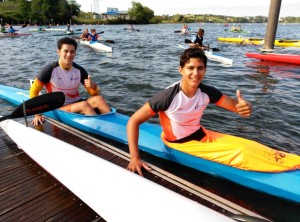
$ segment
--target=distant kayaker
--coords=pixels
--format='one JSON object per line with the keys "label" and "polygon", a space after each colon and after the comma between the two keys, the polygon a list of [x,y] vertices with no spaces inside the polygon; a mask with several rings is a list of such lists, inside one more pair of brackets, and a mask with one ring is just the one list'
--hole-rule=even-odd
{"label": "distant kayaker", "polygon": [[39,24],[38,31],[41,32],[46,30],[42,27],[41,23],[40,22]]}
{"label": "distant kayaker", "polygon": [[173,143],[182,143],[193,140],[202,141],[202,140],[209,141],[206,137],[205,129],[201,126],[200,121],[207,106],[211,103],[228,110],[237,113],[243,117],[250,117],[252,110],[252,105],[243,98],[239,90],[236,93],[237,98],[232,98],[224,94],[216,88],[202,83],[205,76],[207,64],[207,58],[203,51],[197,48],[189,48],[184,51],[180,58],[180,65],[178,69],[181,75],[181,80],[159,92],[151,98],[137,111],[131,116],[127,124],[127,133],[130,156],[130,162],[127,169],[133,172],[138,172],[139,175],[142,175],[142,168],[151,171],[150,167],[140,159],[138,144],[139,138],[139,126],[143,123],[147,121],[156,114],[158,114],[163,131],[163,135],[166,140]]}
{"label": "distant kayaker", "polygon": [[181,29],[181,34],[185,35],[189,35],[190,33],[190,29],[189,29],[187,24],[184,24]]}
{"label": "distant kayaker", "polygon": [[67,24],[67,27],[65,31],[67,33],[73,32],[73,31],[70,26],[70,24]]}
{"label": "distant kayaker", "polygon": [[7,26],[9,27],[8,32],[10,35],[15,35],[16,33],[15,32],[15,28],[14,30],[13,26],[8,24]]}
{"label": "distant kayaker", "polygon": [[235,32],[239,32],[243,30],[242,29],[241,25],[236,26],[238,27],[235,26],[231,27],[231,31]]}
{"label": "distant kayaker", "polygon": [[205,32],[204,29],[200,28],[199,28],[196,36],[191,40],[192,42],[192,46],[198,46],[200,49],[205,50],[208,48],[207,46],[203,45],[203,37]]}
{"label": "distant kayaker", "polygon": [[91,33],[88,39],[90,41],[96,41],[101,40],[101,39],[100,35],[96,33],[96,29],[91,29],[91,31],[90,29]]}
{"label": "distant kayaker", "polygon": [[2,33],[6,32],[5,31],[5,28],[3,24],[1,24],[0,31]]}
{"label": "distant kayaker", "polygon": [[82,40],[86,41],[89,40],[90,34],[87,27],[86,29],[85,27],[84,31],[79,38]]}
{"label": "distant kayaker", "polygon": [[[50,63],[43,67],[37,75],[30,89],[30,98],[37,97],[44,86],[48,92],[55,92],[60,91],[65,94],[65,101],[64,106],[60,108],[61,110],[88,115],[95,115],[97,109],[102,114],[110,112],[110,108],[104,99],[99,93],[99,89],[95,82],[93,82],[91,77],[84,68],[73,62],[76,55],[77,43],[74,39],[66,37],[58,40],[57,45],[58,46],[57,53],[59,57],[58,61]],[[79,88],[81,84],[84,86],[88,93],[92,96],[85,100],[81,99],[79,95]],[[44,122],[43,116],[39,114],[34,116],[32,123],[34,125],[38,125]]]}
{"label": "distant kayaker", "polygon": [[128,30],[133,30],[131,31],[135,30],[133,26],[134,25],[129,25],[128,28]]}

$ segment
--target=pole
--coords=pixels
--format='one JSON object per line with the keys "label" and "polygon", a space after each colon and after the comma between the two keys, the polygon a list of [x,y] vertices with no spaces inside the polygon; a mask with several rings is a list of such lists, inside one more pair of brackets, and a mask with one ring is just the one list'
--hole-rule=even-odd
{"label": "pole", "polygon": [[260,50],[265,51],[273,51],[274,49],[274,43],[276,35],[278,22],[279,18],[281,4],[281,0],[271,0],[270,4],[268,20],[267,25],[265,38],[265,42],[264,47]]}

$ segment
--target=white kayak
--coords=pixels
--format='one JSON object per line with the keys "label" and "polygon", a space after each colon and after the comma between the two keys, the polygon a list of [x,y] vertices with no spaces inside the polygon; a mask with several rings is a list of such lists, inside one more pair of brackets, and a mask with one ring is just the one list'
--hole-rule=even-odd
{"label": "white kayak", "polygon": [[[136,222],[168,221],[177,222],[187,221],[191,222],[202,221],[218,222],[235,221],[228,217],[174,192],[168,189],[94,155],[39,131],[21,124],[12,120],[0,121],[0,126],[13,141],[26,153],[41,166],[63,184],[107,221],[113,222],[126,221]],[[41,143],[35,141],[42,141],[42,146]]]}
{"label": "white kayak", "polygon": [[95,49],[102,51],[108,52],[112,52],[112,47],[110,47],[96,41],[89,41],[79,40],[80,43],[86,45],[87,45]]}
{"label": "white kayak", "polygon": [[62,32],[66,31],[66,29],[56,28],[44,28],[41,30],[37,29],[39,28],[35,28],[33,29],[29,29],[27,30],[32,32],[41,31],[57,31]]}
{"label": "white kayak", "polygon": [[[208,59],[209,60],[222,63],[222,64],[227,65],[231,65],[233,64],[233,60],[225,57],[218,53],[217,53],[210,51],[205,50],[204,52]],[[187,46],[179,44],[179,47],[183,49],[186,49],[190,47],[188,46]]]}

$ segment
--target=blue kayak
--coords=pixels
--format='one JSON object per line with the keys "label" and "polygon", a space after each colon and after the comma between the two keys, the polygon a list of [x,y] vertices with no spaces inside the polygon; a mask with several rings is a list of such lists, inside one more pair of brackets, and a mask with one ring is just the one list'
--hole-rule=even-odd
{"label": "blue kayak", "polygon": [[[188,154],[165,146],[161,139],[162,128],[158,125],[149,123],[145,123],[140,126],[139,148],[144,151],[151,154],[195,169],[199,171],[215,175],[229,180],[246,187],[275,196],[294,202],[300,203],[300,170],[295,170],[276,173],[271,173],[251,171],[244,170],[222,164],[194,156]],[[111,112],[106,114],[94,116],[88,116],[56,110],[45,113],[44,115],[81,130],[115,140],[127,144],[126,127],[129,117],[125,115],[118,113],[112,108]],[[29,98],[29,90],[26,90],[0,85],[0,98],[4,99],[16,105],[18,105]]]}

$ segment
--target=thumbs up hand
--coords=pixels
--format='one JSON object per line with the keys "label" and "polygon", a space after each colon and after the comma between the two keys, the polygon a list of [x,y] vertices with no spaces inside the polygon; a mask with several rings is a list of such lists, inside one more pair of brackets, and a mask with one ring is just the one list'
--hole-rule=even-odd
{"label": "thumbs up hand", "polygon": [[84,80],[84,83],[85,87],[90,88],[95,88],[95,85],[92,80],[90,75],[88,75],[88,78]]}
{"label": "thumbs up hand", "polygon": [[244,117],[249,117],[251,115],[252,111],[252,107],[251,103],[247,102],[243,97],[241,94],[240,90],[237,90],[236,93],[237,98],[237,102],[236,109],[239,114],[240,115]]}

